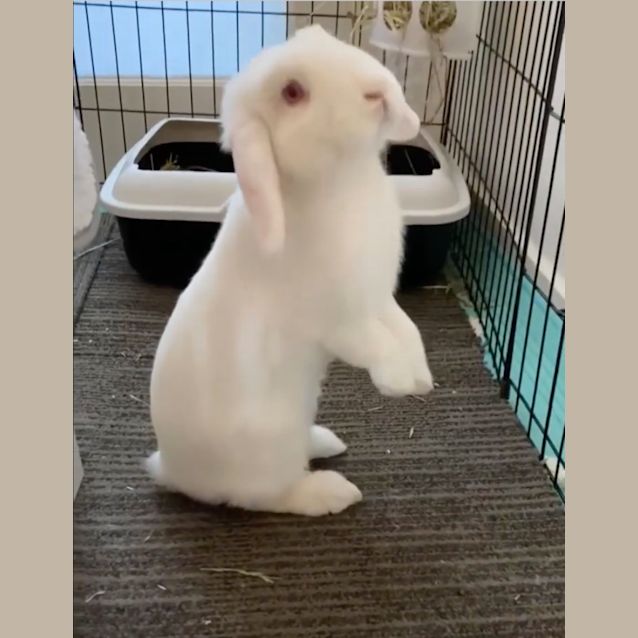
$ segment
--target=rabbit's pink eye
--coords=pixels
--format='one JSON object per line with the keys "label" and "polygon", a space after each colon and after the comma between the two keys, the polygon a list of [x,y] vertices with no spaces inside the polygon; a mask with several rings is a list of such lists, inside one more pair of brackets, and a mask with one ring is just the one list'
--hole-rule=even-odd
{"label": "rabbit's pink eye", "polygon": [[293,80],[286,84],[282,91],[282,96],[288,104],[293,104],[297,103],[303,99],[305,95],[305,92],[303,88],[298,82]]}

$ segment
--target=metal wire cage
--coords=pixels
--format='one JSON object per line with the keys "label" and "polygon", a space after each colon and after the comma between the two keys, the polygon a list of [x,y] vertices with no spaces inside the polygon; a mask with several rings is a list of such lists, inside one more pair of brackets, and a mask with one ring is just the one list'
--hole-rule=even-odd
{"label": "metal wire cage", "polygon": [[73,100],[94,153],[103,180],[123,154],[157,122],[169,116],[217,117],[225,80],[242,68],[259,49],[282,41],[303,25],[318,23],[338,37],[366,49],[393,70],[403,86],[408,102],[422,116],[422,122],[444,143],[464,173],[472,198],[470,215],[459,225],[452,246],[451,270],[463,283],[485,347],[485,360],[542,459],[546,461],[558,491],[564,497],[565,439],[564,408],[564,364],[565,300],[562,245],[564,236],[564,145],[565,113],[563,47],[565,13],[564,2],[485,2],[475,52],[469,61],[443,61],[440,68],[430,60],[377,49],[369,45],[369,22],[360,19],[363,11],[378,10],[381,3],[349,2],[74,2]]}
{"label": "metal wire cage", "polygon": [[564,174],[565,89],[564,76],[564,42],[565,8],[563,2],[511,2],[486,4],[478,34],[478,51],[471,61],[460,64],[452,62],[442,138],[464,172],[472,197],[471,213],[460,225],[453,245],[453,261],[460,272],[481,325],[486,351],[486,362],[501,383],[502,395],[509,399],[523,427],[551,471],[554,483],[564,499],[565,440],[564,397],[565,276],[562,247],[565,229]]}

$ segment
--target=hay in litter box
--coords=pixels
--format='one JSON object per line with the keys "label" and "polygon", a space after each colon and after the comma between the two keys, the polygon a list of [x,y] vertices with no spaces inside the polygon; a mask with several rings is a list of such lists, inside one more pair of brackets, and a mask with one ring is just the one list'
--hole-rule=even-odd
{"label": "hay in litter box", "polygon": [[205,172],[218,172],[215,169],[203,166],[198,165],[180,166],[177,155],[174,160],[171,153],[169,157],[159,170],[164,171],[182,171]]}
{"label": "hay in litter box", "polygon": [[177,155],[173,161],[173,155],[169,153],[169,157],[166,161],[160,168],[159,170],[181,170],[178,161]]}

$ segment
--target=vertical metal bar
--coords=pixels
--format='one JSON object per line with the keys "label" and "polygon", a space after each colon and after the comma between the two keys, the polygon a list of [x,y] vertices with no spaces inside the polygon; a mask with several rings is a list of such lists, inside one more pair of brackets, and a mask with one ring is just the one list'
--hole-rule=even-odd
{"label": "vertical metal bar", "polygon": [[314,4],[315,4],[312,0],[310,3],[310,23],[311,25],[314,24]]}
{"label": "vertical metal bar", "polygon": [[404,94],[405,94],[407,86],[408,70],[409,66],[409,55],[406,55],[405,66],[404,76],[403,81],[403,90]]}
{"label": "vertical metal bar", "polygon": [[[493,98],[498,57],[490,52],[488,64],[486,71],[485,82],[486,87],[483,92],[483,101],[479,118],[479,125],[477,129],[476,146],[480,150],[476,153],[480,159],[476,160],[478,170],[474,174],[472,182],[472,190],[480,208],[481,214],[476,219],[475,247],[473,257],[477,275],[477,284],[483,289],[484,293],[477,307],[479,316],[485,315],[483,322],[487,336],[490,311],[482,268],[484,253],[490,238],[485,235],[487,215],[481,195],[482,185],[485,178],[485,161],[489,162],[491,150],[486,149],[489,129],[490,109],[494,103]],[[500,14],[497,28],[496,25],[497,19],[495,11],[492,32],[489,42],[493,45],[496,30],[496,39],[501,35],[505,4],[499,4],[497,10]],[[483,187],[483,196],[486,191]]]}
{"label": "vertical metal bar", "polygon": [[188,65],[189,85],[190,105],[191,117],[194,117],[194,105],[193,86],[192,69],[191,54],[190,31],[190,18],[189,3],[187,0],[185,4],[186,32],[187,38],[187,57]]}
{"label": "vertical metal bar", "polygon": [[[548,187],[547,201],[542,225],[538,251],[538,256],[533,278],[532,289],[532,295],[536,293],[537,287],[543,248],[545,243],[545,238],[555,177],[556,168],[561,140],[562,128],[562,119],[564,115],[564,99],[561,115],[561,120],[558,126],[557,138],[554,150],[550,181]],[[533,311],[533,304],[531,302],[527,316],[527,323],[523,346],[522,357],[523,363],[526,357]],[[540,367],[542,359],[542,347],[539,356],[539,361],[537,371],[536,388],[538,384],[538,377],[540,373]],[[547,308],[549,310],[552,291],[550,288]],[[519,388],[521,385],[523,372],[521,367],[521,372],[519,376]],[[557,267],[558,261],[558,252],[554,264],[554,271]],[[536,393],[534,393],[532,404],[532,412],[533,410]],[[531,414],[528,432],[531,430]],[[542,162],[542,152],[538,160]],[[530,211],[531,216],[534,211]]]}
{"label": "vertical metal bar", "polygon": [[[553,110],[552,105],[552,98],[555,85],[555,78],[552,84],[548,68],[541,69],[540,62],[536,80],[536,89],[542,96],[541,101],[542,105],[549,104],[549,110],[548,119],[552,114]],[[554,15],[548,54],[550,61],[555,56],[558,58],[560,54],[560,47],[562,40],[562,36],[559,32],[560,12],[561,3],[557,3],[557,9]],[[542,130],[542,123],[544,114],[544,110],[540,108],[537,118],[536,131],[537,133],[534,140],[534,151],[531,158],[539,159],[544,149],[544,145],[540,145],[540,133]],[[532,185],[532,176],[534,171],[530,168],[527,184],[523,211],[527,210],[530,198],[534,192]],[[542,92],[540,91],[541,77],[543,70],[545,74]],[[536,169],[536,163],[532,164]]]}
{"label": "vertical metal bar", "polygon": [[448,122],[450,114],[452,99],[452,87],[453,87],[456,74],[457,65],[457,61],[454,60],[449,63],[448,75],[447,80],[445,102],[442,119],[441,142],[443,145],[447,145],[448,127]]}
{"label": "vertical metal bar", "polygon": [[87,27],[87,34],[89,46],[89,50],[91,65],[95,100],[100,142],[100,147],[103,171],[103,180],[107,176],[104,146],[103,133],[101,118],[101,114],[98,96],[97,81],[95,69],[94,58],[91,34],[89,13],[88,10],[88,4],[85,0],[84,5]]}
{"label": "vertical metal bar", "polygon": [[[525,261],[527,255],[536,200],[542,165],[542,153],[540,150],[537,155],[532,188],[527,217],[523,245],[520,254],[520,271],[514,304],[512,326],[508,347],[505,365],[504,381],[509,387],[509,377],[511,370],[515,339],[516,326],[518,319],[522,286],[525,273]],[[545,93],[545,98],[540,135],[538,141],[538,148],[542,150],[545,146],[550,115],[552,110],[551,99],[555,85],[560,54],[560,48],[559,44],[562,40],[564,29],[564,3],[561,3],[559,9],[558,26],[554,41],[555,45],[551,58],[550,71]]]}
{"label": "vertical metal bar", "polygon": [[[494,221],[497,212],[491,210],[493,197],[491,190],[487,187],[488,176],[481,163],[481,179],[478,184],[477,195],[483,202],[487,198],[487,210],[483,220],[479,220],[479,228],[483,239],[477,267],[479,273],[485,273],[482,283],[485,291],[484,300],[486,305],[492,305],[495,313],[494,290],[488,286],[489,268],[494,249],[493,242]],[[495,55],[492,83],[488,100],[490,104],[501,105],[501,88],[504,69],[504,54],[500,59]],[[499,111],[501,111],[501,125],[502,123],[503,113],[502,109],[493,109],[492,128],[488,147],[484,158],[489,166],[495,164],[494,157],[498,157],[498,145],[495,156],[493,156],[494,142]],[[499,26],[498,42],[494,49],[499,50],[501,34],[506,39],[509,29],[512,7],[511,2],[506,5],[502,5]],[[492,319],[490,327],[485,321],[485,333],[486,339],[491,340],[496,334],[498,343],[498,326]],[[492,100],[492,91],[498,67],[499,71],[496,86],[496,96]],[[503,35],[503,22],[505,10],[507,6],[507,17],[505,30]],[[494,360],[494,365],[500,367],[500,362]],[[486,136],[489,129],[489,121],[486,130]],[[493,182],[494,170],[491,177]],[[485,262],[485,269],[482,268]]]}
{"label": "vertical metal bar", "polygon": [[211,38],[211,60],[212,70],[213,92],[213,106],[214,116],[218,116],[217,105],[216,82],[215,55],[215,48],[214,25],[214,8],[212,0],[210,3],[210,16]]}
{"label": "vertical metal bar", "polygon": [[[474,67],[465,102],[461,128],[459,132],[459,146],[464,151],[460,158],[463,171],[468,179],[473,169],[470,161],[471,151],[469,144],[469,137],[471,130],[472,113],[474,108],[475,114],[478,110],[478,101],[480,90],[480,77],[477,85],[477,75],[479,75],[479,53],[481,70],[487,50],[479,46],[472,60]],[[460,230],[461,241],[463,246],[464,276],[467,276],[469,264],[469,249],[471,228],[474,222],[475,206],[475,200],[470,192],[471,202],[470,214],[463,219]],[[483,34],[488,29],[492,8],[491,4],[487,3],[483,5],[481,24],[479,34]],[[476,97],[476,105],[473,104]]]}
{"label": "vertical metal bar", "polygon": [[556,487],[558,484],[558,478],[559,470],[561,465],[565,467],[564,457],[563,459],[565,440],[565,423],[563,423],[563,427],[562,431],[560,447],[559,448],[557,462],[556,467],[553,478],[553,482]]}
{"label": "vertical metal bar", "polygon": [[113,4],[109,3],[114,51],[115,57],[116,75],[119,101],[120,105],[120,115],[121,121],[123,142],[125,152],[128,148],[126,137],[124,115],[122,95],[117,47],[116,35],[114,21]]}
{"label": "vertical metal bar", "polygon": [[168,75],[167,49],[166,38],[165,12],[164,5],[164,1],[162,0],[161,5],[161,16],[162,26],[163,46],[164,64],[165,74],[166,97],[167,113],[168,118],[171,116],[170,99],[170,95]]}
{"label": "vertical metal bar", "polygon": [[[466,61],[459,62],[455,62],[454,77],[454,82],[450,97],[450,109],[446,123],[445,142],[451,153],[457,160],[460,165],[459,156],[460,155],[457,134],[457,124],[459,117],[460,109],[459,104],[462,104],[462,92],[466,83],[464,81],[468,65]],[[459,223],[454,226],[451,244],[451,258],[459,270],[461,266],[459,253],[461,243],[459,239],[460,229]]]}
{"label": "vertical metal bar", "polygon": [[[519,39],[515,63],[512,59],[512,52],[515,38],[512,36],[512,45],[508,59],[508,63],[514,67],[508,70],[508,86],[510,77],[513,77],[512,94],[508,110],[508,116],[505,134],[505,140],[507,141],[509,134],[512,121],[512,113],[515,110],[517,115],[513,132],[513,136],[516,133],[522,97],[522,90],[523,82],[521,82],[517,107],[514,109],[514,104],[516,89],[517,72],[521,59],[521,53],[525,48],[525,54],[523,62],[523,68],[525,68],[529,51],[529,45],[531,37],[531,28],[527,35],[527,42],[525,47],[523,47],[523,33]],[[519,8],[522,4],[523,10],[521,25],[521,30],[525,29],[529,2],[516,2],[516,12],[514,20],[514,34],[518,24]],[[500,170],[496,172],[499,176],[496,186],[496,191],[495,198],[498,205],[499,199],[503,175],[505,171],[507,153],[504,151]],[[513,143],[511,146],[510,161],[507,165],[508,171],[508,179],[511,168],[511,161],[513,158]],[[532,23],[534,12],[536,7],[532,4]],[[503,212],[505,212],[505,201],[503,207]],[[504,184],[506,188],[508,180]]]}
{"label": "vertical metal bar", "polygon": [[[527,137],[527,143],[523,143],[526,130],[530,99],[534,99],[532,78],[526,78],[523,73],[523,77],[527,84],[527,91],[514,177],[507,226],[510,237],[509,244],[502,268],[508,268],[512,258],[512,254],[517,242],[516,238],[519,221],[522,217],[520,203],[522,192],[522,185],[519,181],[519,174],[521,163],[526,164],[528,155],[526,155],[522,163],[523,149],[527,152],[531,144],[532,132],[531,122],[533,122],[537,104],[533,102],[529,131]],[[508,300],[501,308],[499,315],[499,324],[506,326],[508,343],[515,335],[516,326],[512,312],[515,272],[511,284],[507,285],[504,298]],[[545,7],[545,3],[540,3],[541,8],[538,23],[538,27],[532,57],[532,69],[535,62],[540,40],[540,35]],[[507,367],[507,354],[503,366],[503,375],[501,379],[501,396],[505,397],[509,396],[509,377],[509,371]],[[529,34],[523,69],[526,69],[534,20],[536,4],[533,4]],[[521,81],[516,125],[518,125],[524,83]],[[547,29],[549,22],[549,13],[542,47],[546,45]],[[520,184],[518,200],[515,206],[516,191]],[[509,183],[509,168],[506,183],[506,188]]]}
{"label": "vertical metal bar", "polygon": [[[464,165],[464,148],[461,141],[461,132],[463,121],[463,116],[467,102],[467,92],[469,83],[469,78],[473,61],[462,63],[462,70],[459,79],[459,85],[458,90],[463,94],[459,98],[459,103],[455,113],[451,139],[453,143],[454,155],[460,168]],[[471,213],[472,209],[470,200],[470,212],[460,221],[455,230],[455,254],[457,258],[457,266],[462,274],[465,275],[465,232],[468,222],[467,218]]]}
{"label": "vertical metal bar", "polygon": [[236,43],[236,70],[238,74],[240,67],[240,49],[239,26],[239,3],[237,0],[235,3],[235,9]]}
{"label": "vertical metal bar", "polygon": [[[491,61],[491,54],[488,48],[484,45],[479,76],[479,85],[477,89],[477,98],[473,121],[466,143],[466,151],[473,156],[480,152],[475,149],[472,154],[473,143],[476,135],[476,144],[480,139],[480,128],[476,125],[482,123],[483,114],[487,95],[485,87],[488,81],[489,72]],[[470,262],[474,261],[474,257],[478,249],[480,220],[483,214],[475,186],[479,171],[475,160],[471,166],[471,178],[468,177],[470,193],[474,203],[472,218],[468,227],[469,237],[467,254]],[[486,31],[486,41],[491,42],[494,33],[496,21],[497,3],[489,3],[489,12],[488,23]],[[475,276],[474,286],[478,286],[480,273]],[[483,74],[486,57],[488,61],[484,80]],[[490,29],[490,18],[491,20],[491,32]],[[482,102],[480,102],[482,93]]]}
{"label": "vertical metal bar", "polygon": [[[340,14],[340,3],[336,1],[335,14],[335,20],[334,37],[338,37],[339,22]],[[384,55],[385,54],[385,50],[383,50]],[[385,57],[384,59],[384,64],[385,62]]]}
{"label": "vertical metal bar", "polygon": [[548,410],[545,423],[541,448],[540,453],[541,458],[544,458],[549,432],[553,404],[557,383],[560,366],[560,362],[562,354],[565,332],[565,324],[563,321],[561,329],[561,333],[558,346],[554,372],[548,405]]}
{"label": "vertical metal bar", "polygon": [[448,130],[452,133],[450,143],[454,154],[460,166],[461,163],[462,151],[460,144],[460,133],[458,129],[460,125],[462,106],[466,104],[465,94],[469,81],[466,81],[466,75],[472,62],[465,61],[461,61],[461,72],[458,76],[457,84],[453,90],[454,101],[454,105],[451,125]]}
{"label": "vertical metal bar", "polygon": [[[432,73],[432,61],[430,60],[429,64],[427,84],[426,85],[426,90],[424,107],[423,120],[424,123],[427,122],[427,118],[428,102],[429,98],[430,88]],[[383,61],[385,65],[385,50],[383,51],[384,55]]]}
{"label": "vertical metal bar", "polygon": [[[486,253],[490,258],[492,246],[492,237],[488,232],[490,217],[490,203],[491,193],[487,188],[489,165],[493,163],[492,154],[497,112],[493,105],[499,104],[503,68],[501,63],[497,81],[496,79],[499,63],[501,39],[507,35],[510,14],[508,11],[508,18],[505,34],[503,34],[503,25],[506,5],[511,12],[511,4],[499,3],[499,17],[498,26],[489,40],[492,65],[488,65],[485,82],[489,84],[489,94],[487,100],[489,107],[486,111],[485,130],[482,141],[479,145],[480,151],[478,166],[478,182],[474,192],[482,214],[476,218],[477,226],[477,239],[473,261],[476,270],[479,288],[483,291],[477,307],[479,315],[482,319],[486,341],[490,345],[492,352],[492,364],[498,369],[503,358],[503,348],[499,339],[494,337],[498,334],[498,325],[495,320],[495,309],[492,290],[487,287],[489,269],[484,267]],[[488,148],[487,143],[490,126],[492,120],[492,131]],[[483,114],[481,114],[481,128],[483,125]],[[494,90],[496,86],[496,97],[494,100]],[[490,109],[495,112],[491,118]]]}
{"label": "vertical metal bar", "polygon": [[[489,189],[496,207],[495,214],[499,216],[498,230],[496,241],[495,251],[499,254],[501,253],[501,238],[503,234],[505,221],[506,211],[500,204],[500,190],[503,174],[505,170],[505,159],[507,155],[508,142],[511,126],[515,95],[516,79],[515,73],[508,68],[505,89],[505,95],[507,96],[510,83],[510,78],[514,77],[509,107],[505,103],[502,110],[503,115],[507,110],[507,122],[503,136],[504,148],[499,169],[495,167]],[[495,290],[495,297],[498,301],[497,306],[503,307],[505,299],[500,296],[502,276],[507,262],[502,258],[498,280],[495,288],[496,260],[490,283],[490,289]],[[507,57],[508,64],[512,64],[512,56],[516,30],[518,22],[520,3],[516,3],[512,39],[509,53]],[[498,337],[501,347],[505,349],[505,343],[506,335],[502,333],[504,327],[501,318],[497,322],[499,332]],[[518,68],[522,49],[523,38],[521,37],[518,44],[518,49],[514,68]],[[500,360],[497,371],[498,379],[501,376],[504,360]],[[522,25],[524,27],[527,13],[527,3],[523,3],[524,7]],[[504,114],[499,125],[499,140],[501,134]],[[498,161],[498,147],[495,160]],[[505,231],[505,241],[507,238],[507,231]],[[510,164],[508,171],[512,168]],[[498,181],[495,180],[498,174]]]}
{"label": "vertical metal bar", "polygon": [[[501,270],[499,274],[499,285],[503,274],[508,270],[512,257],[512,252],[516,234],[516,228],[518,224],[520,208],[514,206],[520,166],[524,148],[523,141],[528,114],[531,86],[528,82],[526,99],[521,129],[519,146],[516,161],[514,161],[514,140],[511,146],[511,151],[507,169],[507,175],[505,181],[505,194],[503,206],[503,210],[507,211],[507,188],[512,183],[510,180],[513,164],[515,167],[513,184],[506,221],[505,238],[510,240],[506,250],[506,255],[502,261]],[[512,293],[511,286],[504,279],[503,284],[503,303],[499,312],[498,323],[506,329],[505,325],[509,322],[511,306],[511,297]],[[532,9],[522,69],[526,68],[531,47],[532,29],[536,12],[537,3],[532,3]],[[519,89],[513,133],[513,137],[517,134],[522,107],[522,101],[524,86],[524,82],[521,78]],[[539,16],[539,26],[541,22],[545,6],[541,4],[541,12]],[[539,40],[537,36],[533,55],[535,58]],[[500,182],[496,194],[500,193]],[[526,15],[524,15],[523,27],[524,29]],[[509,339],[509,333],[504,337]],[[505,366],[503,361],[503,374]],[[501,392],[505,391],[502,386]]]}
{"label": "vertical metal bar", "polygon": [[530,421],[528,424],[528,432],[531,431],[531,426],[532,416],[535,408],[542,366],[543,356],[549,320],[549,316],[551,309],[551,297],[555,283],[559,260],[565,221],[565,210],[564,208],[557,243],[556,259],[553,266],[551,279],[549,287],[549,297],[545,312],[542,331],[538,362],[536,370],[535,381],[530,410]]}
{"label": "vertical metal bar", "polygon": [[265,33],[264,24],[265,18],[264,14],[265,6],[264,8],[264,3],[262,0],[260,8],[260,16],[261,22],[260,20],[261,34],[261,46],[262,50],[264,48],[265,38]]}
{"label": "vertical metal bar", "polygon": [[136,0],[135,5],[136,26],[138,46],[139,63],[140,67],[140,76],[141,88],[142,106],[145,132],[149,131],[148,130],[147,114],[146,105],[145,94],[144,77],[143,60],[141,42],[141,38],[139,14],[138,2]]}
{"label": "vertical metal bar", "polygon": [[[517,300],[521,300],[516,296],[518,276],[524,276],[524,270],[519,269],[520,249],[523,243],[526,223],[526,206],[529,199],[532,174],[538,158],[539,142],[539,137],[542,127],[542,102],[537,116],[537,94],[542,71],[540,63],[534,83],[532,77],[526,79],[528,83],[528,104],[531,96],[533,104],[531,116],[525,148],[532,151],[526,153],[523,163],[523,175],[520,181],[520,185],[516,207],[516,214],[512,236],[513,240],[510,244],[508,256],[508,261],[518,256],[519,260],[514,260],[514,276],[511,283],[506,317],[508,322],[513,322],[518,319],[518,310],[515,315],[513,310]],[[550,6],[543,36],[542,51],[546,49],[548,35],[551,18],[551,3]],[[529,163],[529,175],[526,181],[526,168]],[[537,42],[540,37],[541,24],[539,19],[539,30]],[[526,182],[527,186],[525,197],[523,199],[523,192]],[[536,55],[532,60],[532,70],[536,60]],[[516,329],[516,323],[510,323],[511,327]],[[519,392],[515,409],[518,409]],[[514,184],[519,185],[517,177]],[[532,124],[536,120],[536,129]],[[555,19],[554,27],[558,23]],[[550,47],[550,59],[552,58]],[[550,78],[548,73],[546,79]]]}
{"label": "vertical metal bar", "polygon": [[[463,171],[467,176],[466,163],[470,151],[467,147],[467,136],[469,132],[469,124],[471,117],[471,105],[474,99],[474,91],[479,63],[478,59],[480,50],[482,55],[484,55],[484,49],[478,49],[472,59],[470,63],[473,67],[471,80],[466,81],[464,76],[464,91],[467,91],[464,96],[463,103],[463,114],[461,117],[460,128],[457,135],[459,147],[466,152],[460,156],[460,164]],[[463,219],[459,230],[460,242],[463,247],[463,253],[462,274],[466,276],[466,267],[468,259],[467,238],[471,222],[470,218],[473,214],[474,210],[473,202],[471,203],[470,213]],[[481,23],[479,30],[479,34],[483,33],[484,28],[490,8],[490,4],[483,4]]]}
{"label": "vertical metal bar", "polygon": [[286,40],[288,39],[289,35],[289,3],[285,1],[285,14],[286,18],[285,27],[285,34]]}
{"label": "vertical metal bar", "polygon": [[83,129],[84,127],[83,113],[81,96],[76,64],[75,53],[73,53],[73,65],[74,81],[76,90],[77,100],[77,109],[79,113],[79,118]]}

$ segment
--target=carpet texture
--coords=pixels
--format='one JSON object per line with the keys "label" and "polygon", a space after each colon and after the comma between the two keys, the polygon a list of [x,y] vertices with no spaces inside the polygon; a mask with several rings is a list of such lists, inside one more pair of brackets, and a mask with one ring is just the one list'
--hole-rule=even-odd
{"label": "carpet texture", "polygon": [[82,311],[83,305],[96,273],[103,252],[105,248],[104,244],[109,241],[114,228],[113,218],[109,215],[102,215],[96,220],[97,230],[89,229],[91,232],[95,232],[95,238],[90,242],[90,246],[85,250],[80,251],[74,258],[73,280],[74,300],[74,309],[73,316],[75,325]]}
{"label": "carpet texture", "polygon": [[[74,635],[78,637],[183,637],[187,636],[400,638],[564,636],[564,510],[533,450],[486,370],[474,335],[454,296],[438,289],[400,296],[400,302],[422,329],[438,388],[425,400],[380,398],[364,372],[334,365],[321,404],[319,421],[330,425],[350,446],[346,455],[317,465],[342,471],[363,490],[364,502],[334,517],[310,519],[208,507],[157,490],[144,474],[140,461],[155,447],[146,404],[153,353],[178,292],[144,284],[129,267],[118,241],[105,248],[75,329],[75,425],[86,474],[74,506]],[[262,572],[275,582],[236,573],[205,572],[201,568],[231,568]]]}

